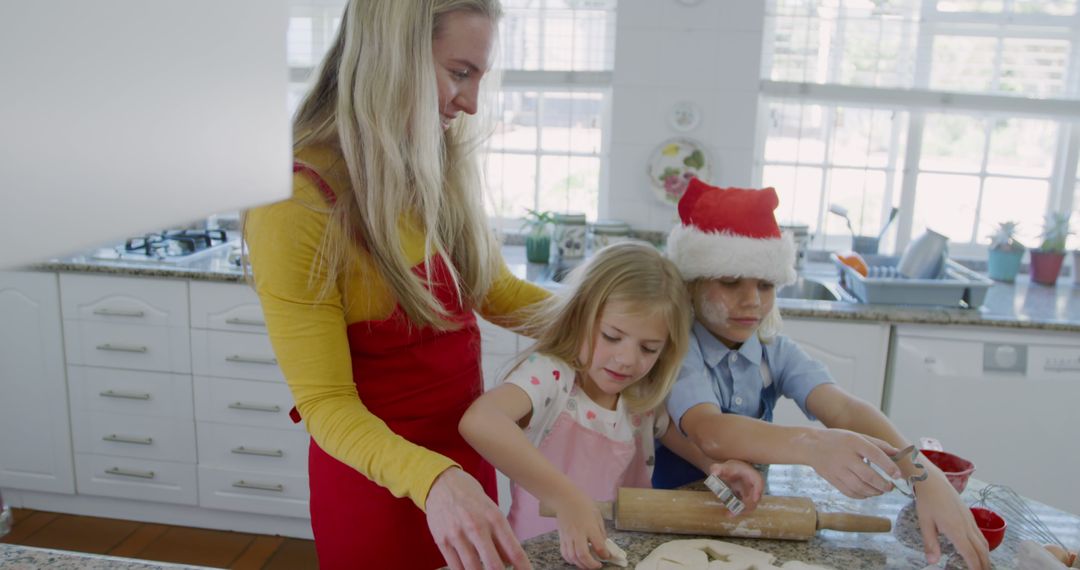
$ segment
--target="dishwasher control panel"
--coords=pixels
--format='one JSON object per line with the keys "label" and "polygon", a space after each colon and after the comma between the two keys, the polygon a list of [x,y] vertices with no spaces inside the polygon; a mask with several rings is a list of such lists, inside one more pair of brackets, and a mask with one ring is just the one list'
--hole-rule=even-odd
{"label": "dishwasher control panel", "polygon": [[1016,372],[1022,374],[1026,373],[1027,367],[1027,345],[1019,344],[983,343],[983,372]]}
{"label": "dishwasher control panel", "polygon": [[1060,357],[1050,356],[1045,359],[1043,369],[1049,372],[1080,372],[1080,356],[1067,357]]}

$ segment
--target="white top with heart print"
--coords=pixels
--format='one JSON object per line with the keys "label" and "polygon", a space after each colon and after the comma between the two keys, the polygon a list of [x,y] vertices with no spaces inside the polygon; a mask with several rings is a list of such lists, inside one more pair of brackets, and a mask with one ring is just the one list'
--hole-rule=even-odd
{"label": "white top with heart print", "polygon": [[593,402],[574,380],[576,373],[568,363],[551,356],[537,353],[531,355],[507,377],[506,381],[523,389],[532,400],[533,412],[525,433],[534,446],[539,446],[561,413],[565,411],[579,424],[614,441],[634,441],[637,434],[648,434],[652,437],[642,437],[640,443],[650,469],[653,461],[655,445],[653,439],[663,436],[670,422],[666,411],[662,406],[656,410],[642,413],[628,413],[621,397],[614,410],[606,409]]}

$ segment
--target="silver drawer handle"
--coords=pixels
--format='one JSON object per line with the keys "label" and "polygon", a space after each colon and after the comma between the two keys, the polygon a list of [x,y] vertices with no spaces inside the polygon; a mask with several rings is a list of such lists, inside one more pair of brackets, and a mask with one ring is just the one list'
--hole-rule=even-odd
{"label": "silver drawer handle", "polygon": [[262,327],[266,325],[265,321],[256,319],[248,319],[235,317],[226,319],[226,324],[248,326],[258,326]]}
{"label": "silver drawer handle", "polygon": [[231,450],[232,454],[250,455],[280,458],[284,456],[283,450],[277,449],[276,450],[270,449],[246,448],[248,447],[240,446]]}
{"label": "silver drawer handle", "polygon": [[238,488],[261,490],[277,492],[283,492],[285,487],[281,484],[267,484],[244,481],[245,480],[240,480],[233,483],[232,486]]}
{"label": "silver drawer handle", "polygon": [[104,441],[133,444],[146,445],[153,445],[153,437],[148,437],[144,438],[136,437],[123,436],[115,434],[109,434],[102,438]]}
{"label": "silver drawer handle", "polygon": [[103,316],[131,317],[136,318],[141,318],[146,314],[140,310],[123,310],[103,308],[101,309],[95,309],[92,314]]}
{"label": "silver drawer handle", "polygon": [[154,471],[138,471],[122,469],[118,467],[113,467],[105,470],[105,473],[111,475],[148,479],[152,479],[156,476]]}
{"label": "silver drawer handle", "polygon": [[252,404],[241,402],[235,402],[228,405],[228,408],[232,409],[250,411],[277,413],[281,411],[281,407],[277,405],[270,405]]}
{"label": "silver drawer handle", "polygon": [[119,345],[108,343],[96,346],[97,350],[127,352],[138,353],[144,353],[148,352],[148,347],[144,346],[126,345]]}
{"label": "silver drawer handle", "polygon": [[110,390],[112,389],[99,392],[99,395],[103,397],[124,399],[141,400],[151,400],[151,393],[145,393],[120,391]]}
{"label": "silver drawer handle", "polygon": [[277,360],[275,358],[252,357],[237,355],[226,356],[225,360],[229,362],[258,364],[273,365],[277,365]]}

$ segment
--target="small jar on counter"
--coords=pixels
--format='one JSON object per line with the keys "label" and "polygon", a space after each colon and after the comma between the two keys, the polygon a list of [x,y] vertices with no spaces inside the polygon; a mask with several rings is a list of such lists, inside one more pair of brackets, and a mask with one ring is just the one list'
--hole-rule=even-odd
{"label": "small jar on counter", "polygon": [[620,220],[608,219],[610,220],[598,220],[591,225],[591,251],[595,252],[609,245],[630,240],[630,226],[626,223]]}
{"label": "small jar on counter", "polygon": [[797,224],[792,225],[781,225],[780,228],[783,233],[791,234],[796,250],[795,269],[800,272],[805,266],[808,247],[810,238],[808,225]]}
{"label": "small jar on counter", "polygon": [[585,253],[586,237],[586,216],[582,213],[554,213],[554,227],[553,238],[556,248],[556,252],[559,259],[574,260],[583,258]]}

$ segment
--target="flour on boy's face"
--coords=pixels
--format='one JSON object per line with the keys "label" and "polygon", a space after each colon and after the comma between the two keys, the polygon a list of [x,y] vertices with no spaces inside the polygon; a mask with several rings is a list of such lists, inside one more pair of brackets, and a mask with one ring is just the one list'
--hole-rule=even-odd
{"label": "flour on boy's face", "polygon": [[762,321],[771,311],[775,302],[775,288],[771,282],[754,278],[721,278],[703,281],[696,285],[693,302],[697,320],[708,330],[729,348],[736,348],[755,334]]}

